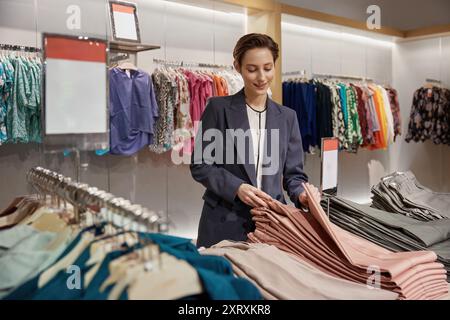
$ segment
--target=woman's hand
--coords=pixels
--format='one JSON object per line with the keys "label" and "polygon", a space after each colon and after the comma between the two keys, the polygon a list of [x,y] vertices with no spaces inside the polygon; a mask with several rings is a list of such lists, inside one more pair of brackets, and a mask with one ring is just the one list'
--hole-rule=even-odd
{"label": "woman's hand", "polygon": [[263,199],[270,200],[272,199],[269,195],[253,186],[248,184],[241,184],[238,190],[237,195],[241,201],[248,205],[252,207],[269,207]]}
{"label": "woman's hand", "polygon": [[[318,189],[318,188],[311,184],[307,183],[304,184],[307,186],[308,186],[312,193],[313,200],[314,198],[319,204],[321,200],[321,194]],[[302,205],[304,207],[309,209],[308,198],[306,194],[306,190],[299,195],[299,201]]]}

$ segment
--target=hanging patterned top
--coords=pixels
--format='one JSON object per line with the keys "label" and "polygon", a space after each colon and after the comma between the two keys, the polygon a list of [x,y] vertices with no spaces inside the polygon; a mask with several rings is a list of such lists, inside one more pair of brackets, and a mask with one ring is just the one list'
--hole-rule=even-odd
{"label": "hanging patterned top", "polygon": [[6,78],[6,73],[2,63],[0,63],[0,145],[7,141],[6,121],[6,117],[7,109],[6,102],[4,97],[4,93],[7,79]]}
{"label": "hanging patterned top", "polygon": [[14,54],[11,54],[0,58],[0,144],[9,143],[16,143],[41,142],[41,122],[40,118],[41,108],[41,71],[42,67],[39,59],[26,57]]}
{"label": "hanging patterned top", "polygon": [[419,88],[414,94],[407,134],[405,140],[408,142],[413,141],[418,142],[422,142],[429,140],[436,144],[445,144],[450,145],[450,90],[444,88],[434,87],[432,88]]}
{"label": "hanging patterned top", "polygon": [[401,125],[400,110],[398,98],[398,94],[396,90],[392,88],[386,88],[386,90],[389,96],[389,100],[394,122],[394,140],[395,142],[397,136],[401,135]]}

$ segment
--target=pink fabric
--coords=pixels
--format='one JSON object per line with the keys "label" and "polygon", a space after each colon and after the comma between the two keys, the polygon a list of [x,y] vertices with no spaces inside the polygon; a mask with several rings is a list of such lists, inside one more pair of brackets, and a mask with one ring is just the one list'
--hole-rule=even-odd
{"label": "pink fabric", "polygon": [[207,100],[208,98],[213,96],[213,79],[208,75],[202,75],[201,78],[202,79],[200,87],[200,116],[202,115],[206,107]]}
{"label": "pink fabric", "polygon": [[186,77],[187,77],[188,81],[189,92],[190,98],[190,112],[192,121],[199,121],[201,115],[199,102],[198,89],[200,83],[200,79],[196,76],[196,74],[188,70],[183,70]]}
{"label": "pink fabric", "polygon": [[313,200],[309,188],[305,186],[308,197],[310,213],[306,214],[294,207],[285,205],[275,200],[268,201],[269,208],[256,208],[251,210],[256,226],[256,230],[248,235],[249,242],[262,243],[273,245],[282,250],[301,258],[317,267],[320,271],[348,280],[365,284],[370,282],[372,273],[368,272],[369,268],[375,266],[379,272],[380,287],[400,294],[400,299],[435,299],[443,296],[448,293],[448,286],[446,280],[446,271],[443,265],[436,262],[437,257],[435,253],[430,251],[419,251],[394,253],[346,231],[331,223],[319,204]]}
{"label": "pink fabric", "polygon": [[197,132],[199,122],[204,111],[206,107],[207,99],[213,95],[213,79],[209,76],[187,70],[183,70],[184,73],[188,80],[189,93],[190,97],[190,114],[192,122],[194,126],[194,135],[189,143],[187,141],[184,145],[185,152],[188,154],[192,154],[194,147],[195,136]]}

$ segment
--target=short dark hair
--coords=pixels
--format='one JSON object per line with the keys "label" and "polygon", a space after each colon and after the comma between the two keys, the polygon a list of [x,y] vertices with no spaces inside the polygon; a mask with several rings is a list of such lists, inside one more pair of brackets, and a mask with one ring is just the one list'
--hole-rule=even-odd
{"label": "short dark hair", "polygon": [[251,33],[243,36],[239,39],[233,51],[233,56],[235,60],[241,65],[242,60],[246,52],[251,49],[256,48],[268,48],[271,52],[275,63],[279,55],[279,47],[277,43],[269,36],[265,34],[255,33]]}

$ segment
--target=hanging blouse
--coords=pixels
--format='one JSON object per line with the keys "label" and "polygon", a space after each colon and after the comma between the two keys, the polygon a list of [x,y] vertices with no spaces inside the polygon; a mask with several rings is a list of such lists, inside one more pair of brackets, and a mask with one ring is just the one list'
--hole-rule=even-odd
{"label": "hanging blouse", "polygon": [[401,119],[399,103],[398,98],[398,94],[396,90],[392,88],[386,88],[389,98],[390,105],[393,117],[394,123],[394,142],[398,136],[402,135],[401,134]]}
{"label": "hanging blouse", "polygon": [[173,140],[174,122],[174,112],[176,107],[177,91],[177,83],[164,72],[160,70],[152,74],[152,77],[156,92],[156,99],[158,106],[158,112],[159,116],[155,126],[155,135],[153,141],[150,146],[150,150],[156,153],[163,153],[171,149]]}
{"label": "hanging blouse", "polygon": [[214,96],[224,96],[228,95],[228,90],[226,86],[226,81],[220,76],[213,74],[215,75],[212,75],[214,85],[213,88],[215,91]]}
{"label": "hanging blouse", "polygon": [[338,85],[340,89],[341,104],[342,110],[344,117],[344,121],[346,129],[348,126],[348,116],[347,103],[347,99],[346,86],[343,84],[338,84]]}
{"label": "hanging blouse", "polygon": [[364,102],[364,107],[366,115],[367,125],[367,135],[366,139],[367,145],[371,145],[375,144],[375,138],[374,134],[376,130],[377,131],[376,127],[378,122],[377,121],[376,112],[374,108],[373,99],[372,95],[369,89],[365,86],[361,86],[360,88],[362,92],[362,99]]}
{"label": "hanging blouse", "polygon": [[0,144],[6,143],[10,136],[8,133],[7,126],[8,100],[11,95],[14,81],[14,71],[13,67],[8,58],[3,58],[0,62],[0,66],[2,70],[0,80],[1,83],[0,88]]}
{"label": "hanging blouse", "polygon": [[338,87],[332,84],[331,89],[333,108],[333,136],[338,138],[339,142],[339,147],[342,149],[348,149],[348,144],[345,135],[345,127],[344,118],[342,110],[340,95]]}
{"label": "hanging blouse", "polygon": [[236,72],[225,72],[227,73],[223,73],[223,76],[226,80],[228,84],[228,91],[229,95],[232,95],[240,91],[244,85],[243,80],[241,75]]}
{"label": "hanging blouse", "polygon": [[349,130],[348,138],[351,143],[351,151],[357,151],[358,147],[362,144],[363,141],[359,122],[359,118],[357,108],[357,103],[358,105],[356,94],[353,87],[349,85],[346,87],[347,95],[348,122],[348,132]]}
{"label": "hanging blouse", "polygon": [[0,63],[0,145],[7,142],[16,143],[41,142],[41,123],[40,119],[41,107],[41,64],[39,59],[13,55],[2,57]]}
{"label": "hanging blouse", "polygon": [[316,93],[314,84],[307,83],[287,82],[284,88],[286,92],[284,105],[296,111],[297,117],[299,124],[302,141],[303,149],[306,152],[310,152],[317,144],[317,134],[316,101]]}
{"label": "hanging blouse", "polygon": [[7,81],[6,77],[6,73],[2,63],[0,61],[0,145],[7,141],[6,120],[6,116],[7,108],[5,100],[5,93],[6,81]]}
{"label": "hanging blouse", "polygon": [[110,153],[120,155],[132,155],[153,142],[155,130],[154,126],[159,114],[158,107],[151,77],[146,73],[140,70],[130,70],[130,76],[123,70],[119,68],[112,68],[109,73],[110,105]]}
{"label": "hanging blouse", "polygon": [[365,102],[362,89],[355,85],[351,85],[354,90],[356,94],[357,102],[357,108],[359,123],[361,131],[362,139],[362,144],[360,145],[368,145],[370,144],[369,137],[370,137],[372,133],[369,134],[369,126],[367,114],[367,111],[365,107]]}
{"label": "hanging blouse", "polygon": [[28,73],[31,93],[29,97],[28,103],[27,122],[27,130],[29,137],[29,142],[41,142],[41,112],[40,108],[41,102],[41,96],[40,92],[41,88],[41,64],[36,62],[36,60],[30,60],[28,65],[29,69]]}
{"label": "hanging blouse", "polygon": [[27,96],[30,91],[30,86],[27,78],[26,67],[20,58],[12,59],[12,63],[14,70],[14,78],[13,89],[8,100],[7,121],[7,128],[9,128],[9,138],[11,142],[18,143],[28,143],[28,135],[26,123],[26,114]]}
{"label": "hanging blouse", "polygon": [[386,118],[388,131],[388,144],[391,144],[394,140],[394,134],[395,136],[394,129],[394,124],[392,112],[390,105],[389,98],[387,92],[383,87],[379,86],[378,87],[378,88],[381,94],[383,100],[383,104],[385,109]]}
{"label": "hanging blouse", "polygon": [[405,140],[408,142],[413,141],[418,142],[422,142],[429,140],[436,144],[445,144],[450,145],[450,91],[443,88],[434,87],[432,88],[419,88],[414,94],[407,134]]}
{"label": "hanging blouse", "polygon": [[382,100],[380,95],[376,88],[377,87],[371,86],[371,89],[373,93],[373,98],[374,104],[376,111],[376,115],[379,121],[380,129],[380,130],[377,136],[377,143],[374,147],[376,148],[374,149],[385,149],[387,146],[387,125],[384,106],[382,104]]}
{"label": "hanging blouse", "polygon": [[321,139],[324,138],[333,136],[333,132],[331,115],[332,111],[331,100],[331,95],[329,87],[318,82],[315,83],[316,89],[316,95],[317,117],[317,131],[318,129],[316,145],[321,147]]}
{"label": "hanging blouse", "polygon": [[199,91],[200,102],[199,100],[200,108],[200,116],[202,115],[206,107],[206,105],[208,98],[213,96],[213,80],[211,76],[206,74],[200,74],[201,81],[200,84]]}
{"label": "hanging blouse", "polygon": [[173,148],[177,150],[183,149],[183,152],[188,152],[190,155],[190,148],[188,148],[187,143],[190,143],[191,138],[194,134],[193,129],[193,124],[191,119],[190,110],[190,106],[189,85],[185,75],[180,72],[177,72],[176,80],[177,82],[177,97],[178,95],[177,104],[175,110],[176,115],[174,119],[175,119],[175,131],[173,137]]}
{"label": "hanging blouse", "polygon": [[192,72],[188,70],[183,70],[188,80],[189,87],[190,101],[190,112],[193,123],[200,121],[202,113],[200,102],[200,98],[199,94],[202,80],[199,76]]}

